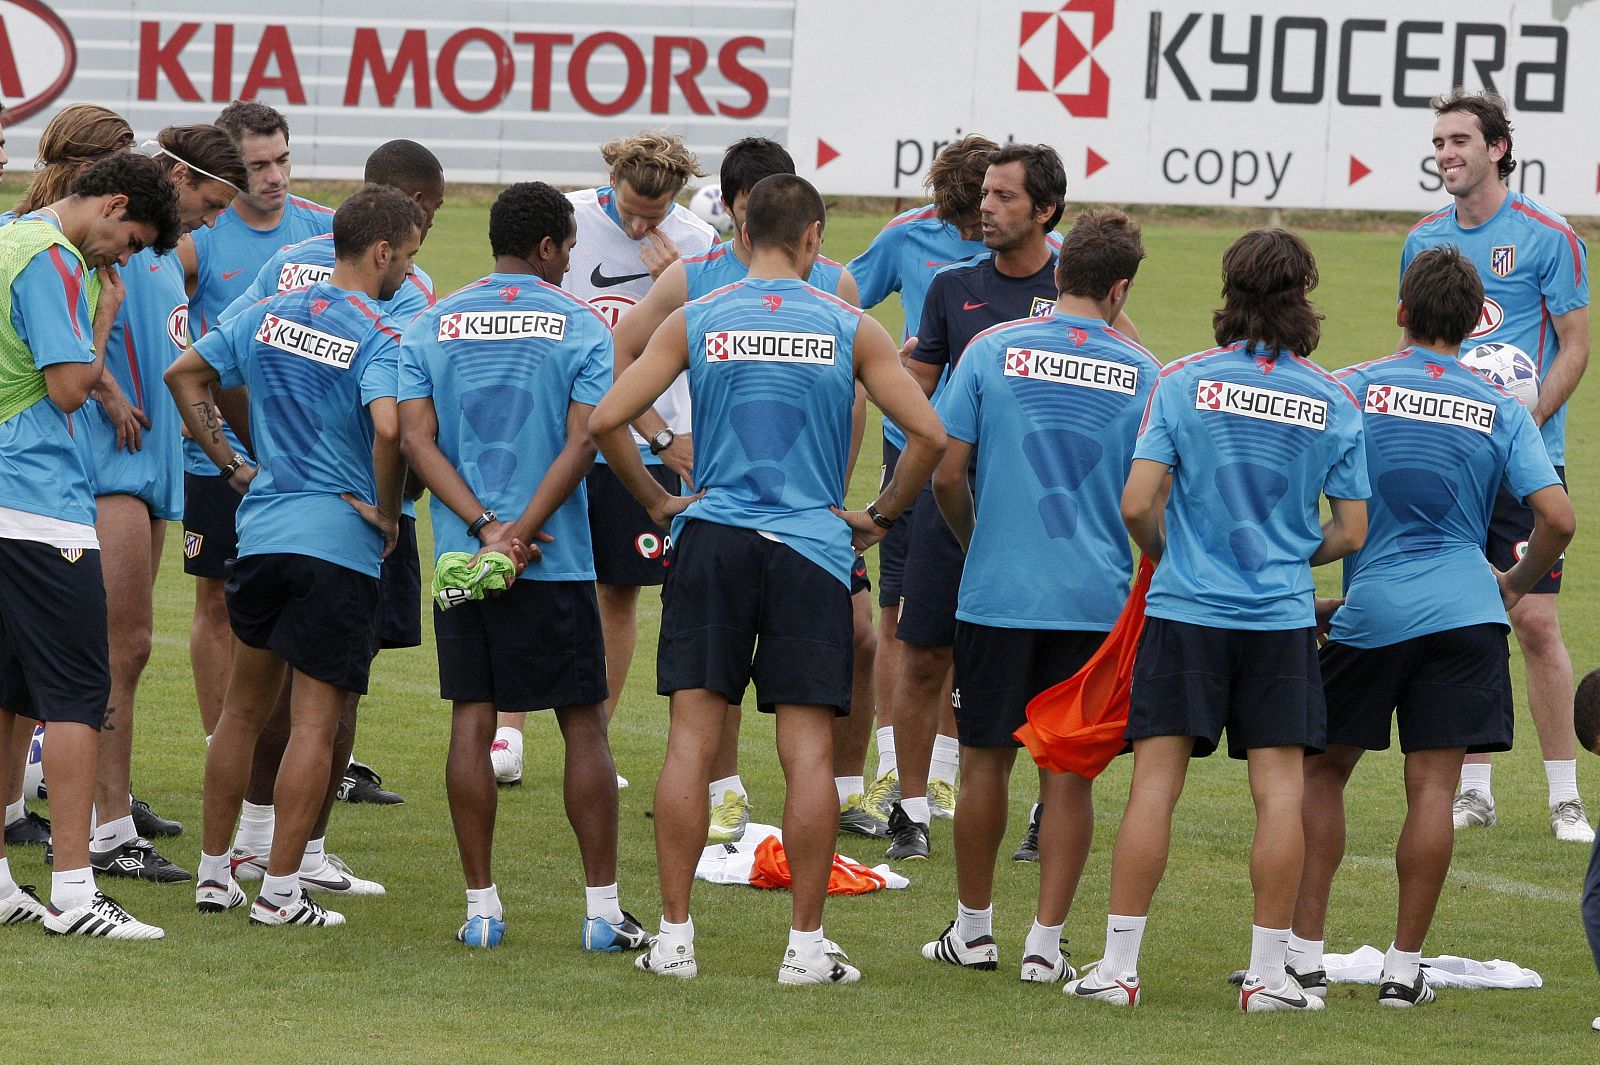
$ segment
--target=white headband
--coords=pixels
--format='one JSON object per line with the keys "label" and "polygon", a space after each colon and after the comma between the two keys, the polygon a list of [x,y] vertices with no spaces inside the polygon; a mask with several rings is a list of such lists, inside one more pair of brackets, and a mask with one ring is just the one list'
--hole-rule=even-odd
{"label": "white headband", "polygon": [[180,157],[171,151],[166,149],[155,140],[147,140],[134,150],[138,154],[153,157],[163,155],[199,174],[208,179],[222,183],[238,192],[244,191],[232,182],[226,179],[211,173]]}

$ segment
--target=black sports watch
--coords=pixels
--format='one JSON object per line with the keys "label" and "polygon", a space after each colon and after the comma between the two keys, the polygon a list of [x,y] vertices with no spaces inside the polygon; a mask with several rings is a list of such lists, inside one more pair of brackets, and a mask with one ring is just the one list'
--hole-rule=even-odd
{"label": "black sports watch", "polygon": [[499,520],[497,514],[492,510],[486,508],[479,517],[469,524],[467,531],[469,536],[477,537],[484,527]]}
{"label": "black sports watch", "polygon": [[676,433],[669,427],[663,427],[650,438],[649,447],[652,454],[658,454],[671,446],[675,439]]}
{"label": "black sports watch", "polygon": [[878,510],[875,502],[868,505],[866,512],[868,515],[877,526],[886,530],[891,529],[897,522],[898,518],[890,518],[884,515]]}

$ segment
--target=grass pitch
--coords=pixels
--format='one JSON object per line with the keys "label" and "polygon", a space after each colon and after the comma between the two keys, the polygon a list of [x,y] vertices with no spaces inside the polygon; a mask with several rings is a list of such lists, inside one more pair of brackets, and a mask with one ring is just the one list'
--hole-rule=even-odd
{"label": "grass pitch", "polygon": [[[350,924],[333,932],[254,930],[239,912],[208,920],[194,913],[190,887],[102,882],[137,915],[167,926],[167,941],[128,945],[46,938],[35,929],[0,930],[0,986],[9,991],[0,1019],[0,1060],[25,1064],[108,1058],[119,1041],[152,1061],[431,1062],[466,1060],[617,1060],[1022,1061],[1094,1054],[1102,1061],[1290,1060],[1564,1062],[1592,1061],[1600,1043],[1588,1022],[1600,1009],[1600,988],[1583,939],[1577,906],[1587,850],[1551,840],[1537,742],[1522,710],[1518,749],[1496,763],[1501,827],[1462,834],[1427,952],[1516,960],[1544,974],[1541,991],[1441,993],[1438,1004],[1406,1013],[1378,1009],[1373,988],[1334,988],[1324,1014],[1241,1016],[1223,976],[1248,957],[1250,908],[1247,857],[1253,819],[1243,766],[1218,756],[1197,763],[1177,813],[1170,871],[1154,906],[1142,967],[1147,1006],[1131,1012],[1067,1003],[1056,989],[1018,983],[1015,974],[1036,888],[1036,868],[1002,861],[995,900],[1001,971],[978,975],[923,961],[917,948],[942,930],[955,908],[949,823],[934,825],[934,860],[909,867],[910,890],[830,901],[825,926],[865,973],[854,989],[779,989],[774,979],[789,911],[786,894],[697,884],[694,904],[702,976],[687,984],[643,978],[627,956],[585,957],[577,947],[584,897],[576,849],[560,808],[560,742],[548,716],[530,722],[525,786],[501,793],[496,872],[510,925],[502,948],[473,953],[452,942],[464,901],[442,782],[449,709],[438,699],[430,626],[425,647],[380,656],[356,748],[408,801],[402,808],[339,807],[329,842],[359,873],[387,884],[387,898],[343,902]],[[161,849],[191,870],[197,860],[203,747],[186,658],[192,587],[181,571],[181,536],[171,529],[156,595],[155,651],[139,698],[135,780],[138,793],[187,829]],[[1163,361],[1209,346],[1221,253],[1242,226],[1153,223],[1128,314]],[[621,902],[652,927],[659,913],[650,810],[667,727],[666,702],[654,694],[653,661],[659,600],[642,596],[640,652],[611,734],[619,768],[634,784],[621,794]],[[1330,950],[1389,944],[1395,903],[1390,852],[1404,812],[1398,754],[1371,755],[1352,780],[1349,856],[1336,884],[1328,932]],[[1319,360],[1333,368],[1394,350],[1393,294],[1401,237],[1394,232],[1309,232],[1324,280],[1315,297],[1328,316]],[[1066,930],[1077,963],[1097,958],[1103,933],[1110,848],[1127,790],[1126,759],[1100,778],[1097,842]],[[445,292],[489,270],[486,201],[463,195],[444,208],[420,258]],[[1567,569],[1564,623],[1579,675],[1597,663],[1596,570],[1582,525]],[[770,718],[746,714],[741,761],[759,820],[777,820],[783,799]],[[1599,512],[1585,472],[1600,463],[1588,426],[1600,402],[1600,385],[1580,389],[1568,427],[1579,519]],[[834,214],[825,251],[848,261],[888,218],[888,211]],[[876,433],[871,433],[850,496],[860,506],[877,483]],[[17,848],[11,862],[20,881],[49,884],[38,850]],[[1032,773],[1019,764],[1009,844],[1024,828]],[[1600,763],[1580,754],[1580,779],[1589,802],[1600,803]],[[845,837],[842,850],[871,864],[881,861],[882,845]],[[898,334],[897,304],[874,312]]]}

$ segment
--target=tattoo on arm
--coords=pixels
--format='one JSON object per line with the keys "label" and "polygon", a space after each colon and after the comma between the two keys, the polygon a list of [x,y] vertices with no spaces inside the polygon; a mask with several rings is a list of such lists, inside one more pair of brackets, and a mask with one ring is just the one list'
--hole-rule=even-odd
{"label": "tattoo on arm", "polygon": [[202,428],[206,430],[212,442],[221,444],[225,441],[220,429],[220,424],[216,410],[212,403],[206,401],[192,404],[193,409],[198,413]]}

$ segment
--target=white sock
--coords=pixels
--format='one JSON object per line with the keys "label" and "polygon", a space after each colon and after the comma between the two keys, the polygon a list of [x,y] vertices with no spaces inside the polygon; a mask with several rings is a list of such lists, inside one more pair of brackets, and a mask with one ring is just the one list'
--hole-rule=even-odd
{"label": "white sock", "polygon": [[76,870],[63,871],[57,870],[52,873],[51,906],[58,912],[64,912],[70,909],[87,904],[93,900],[96,890],[92,867],[86,867]]}
{"label": "white sock", "polygon": [[208,748],[211,746],[213,739],[212,735],[209,734],[205,736],[205,743]]}
{"label": "white sock", "polygon": [[789,935],[789,949],[794,951],[797,955],[807,957],[816,957],[822,953],[824,936],[820,924],[817,929],[812,931],[801,931],[791,928]]}
{"label": "white sock", "polygon": [[603,886],[585,886],[587,918],[601,918],[614,925],[621,924],[623,917],[619,902],[619,892],[617,883]]}
{"label": "white sock", "polygon": [[520,730],[508,726],[504,726],[497,729],[493,740],[505,740],[513,753],[519,758],[523,755],[524,747],[524,736]]}
{"label": "white sock", "polygon": [[18,886],[11,875],[8,858],[0,855],[0,899],[6,898],[18,891]]}
{"label": "white sock", "polygon": [[663,915],[659,925],[659,938],[666,943],[692,945],[694,938],[694,924],[691,916],[681,923],[670,923]]}
{"label": "white sock", "polygon": [[9,825],[26,817],[26,807],[24,798],[18,798],[16,801],[6,806],[4,824]]}
{"label": "white sock", "polygon": [[748,801],[748,794],[739,775],[736,774],[710,782],[709,789],[710,800],[713,805],[722,802],[726,792],[731,791]]}
{"label": "white sock", "polygon": [[1421,952],[1400,952],[1392,942],[1385,955],[1382,978],[1383,982],[1393,981],[1409,985],[1414,984],[1420,966]]}
{"label": "white sock", "polygon": [[1136,917],[1108,914],[1105,953],[1096,970],[1100,979],[1116,979],[1132,974],[1136,975],[1143,934],[1148,920],[1147,916]]}
{"label": "white sock", "polygon": [[908,798],[902,798],[901,803],[902,809],[910,819],[919,823],[926,827],[930,824],[929,803],[927,795]]}
{"label": "white sock", "polygon": [[1576,759],[1552,761],[1548,760],[1543,763],[1547,779],[1548,791],[1548,803],[1553,809],[1558,803],[1580,799],[1576,781]]}
{"label": "white sock", "polygon": [[95,831],[90,844],[90,850],[105,852],[135,839],[137,835],[131,815],[100,824]]}
{"label": "white sock", "polygon": [[959,744],[956,738],[937,734],[934,741],[929,771],[930,783],[936,780],[954,784],[956,779],[959,763]]}
{"label": "white sock", "polygon": [[230,854],[215,855],[208,855],[202,851],[196,877],[199,883],[213,882],[226,885],[232,878],[230,860]]}
{"label": "white sock", "polygon": [[1036,917],[1026,939],[1024,949],[1024,958],[1037,957],[1053,964],[1061,958],[1060,944],[1061,935],[1065,923],[1052,926],[1042,925]]}
{"label": "white sock", "polygon": [[485,917],[503,920],[504,913],[496,885],[491,884],[489,887],[481,889],[467,889],[467,915],[469,920],[474,917]]}
{"label": "white sock", "polygon": [[1310,973],[1325,969],[1323,957],[1326,941],[1313,941],[1300,938],[1291,931],[1288,941],[1287,950],[1286,965],[1299,973]]}
{"label": "white sock", "polygon": [[1492,763],[1469,763],[1463,765],[1461,773],[1461,791],[1476,790],[1486,797],[1492,795],[1491,788],[1491,777]]}
{"label": "white sock", "polygon": [[276,908],[288,907],[300,897],[300,886],[298,873],[282,876],[263,875],[259,896]]}
{"label": "white sock", "polygon": [[992,937],[992,925],[993,909],[992,905],[981,909],[970,908],[958,901],[958,913],[956,923],[956,933],[963,943],[970,943],[986,936]]}
{"label": "white sock", "polygon": [[834,778],[839,802],[841,808],[854,796],[858,796],[864,794],[865,787],[864,776],[843,776]]}
{"label": "white sock", "polygon": [[878,759],[876,776],[881,777],[891,772],[897,772],[894,731],[893,726],[886,726],[876,730],[876,739],[878,750]]}
{"label": "white sock", "polygon": [[1287,980],[1285,965],[1290,929],[1272,929],[1252,924],[1252,944],[1248,971],[1258,977],[1269,987],[1279,987]]}
{"label": "white sock", "polygon": [[257,805],[246,801],[242,805],[240,818],[233,846],[259,856],[269,855],[275,826],[275,807],[270,804]]}
{"label": "white sock", "polygon": [[298,872],[307,874],[315,872],[326,863],[326,836],[307,841]]}

